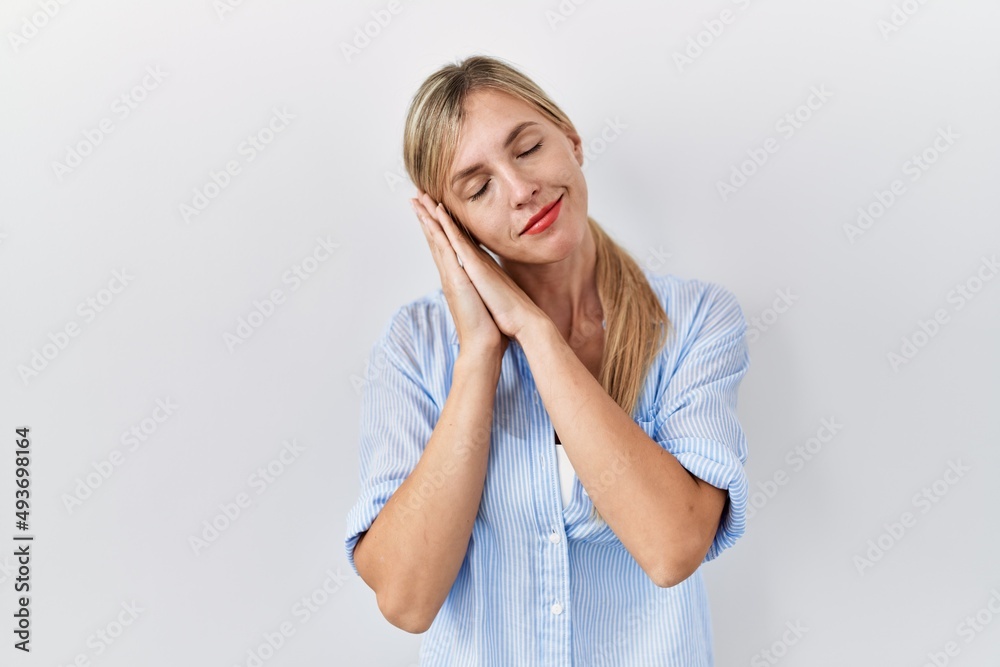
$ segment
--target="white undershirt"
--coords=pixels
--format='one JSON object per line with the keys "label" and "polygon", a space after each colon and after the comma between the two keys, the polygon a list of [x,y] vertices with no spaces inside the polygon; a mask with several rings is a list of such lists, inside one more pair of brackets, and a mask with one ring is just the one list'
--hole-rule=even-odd
{"label": "white undershirt", "polygon": [[572,498],[575,476],[575,471],[568,457],[565,452],[562,444],[556,444],[557,460],[557,465],[559,473],[562,500],[564,508],[568,506]]}
{"label": "white undershirt", "polygon": [[[569,505],[573,494],[574,483],[576,476],[575,471],[568,457],[565,452],[562,444],[556,443],[557,460],[557,464],[560,482],[561,495],[564,509]],[[606,328],[606,321],[602,319],[602,328]]]}

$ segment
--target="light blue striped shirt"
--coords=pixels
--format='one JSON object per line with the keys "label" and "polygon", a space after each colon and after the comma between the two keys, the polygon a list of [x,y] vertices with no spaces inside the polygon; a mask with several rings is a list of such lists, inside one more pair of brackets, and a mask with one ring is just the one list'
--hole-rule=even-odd
{"label": "light blue striped shirt", "polygon": [[[420,645],[421,667],[621,666],[698,667],[714,665],[710,612],[701,569],[676,586],[661,589],[648,577],[607,524],[592,516],[593,503],[575,474],[570,503],[562,506],[553,426],[539,395],[523,349],[512,339],[504,355],[496,395],[486,479],[468,550],[451,591]],[[729,493],[722,520],[704,562],[714,559],[744,533],[748,491],[746,438],[737,417],[737,388],[749,365],[745,316],[732,293],[718,284],[645,271],[670,320],[667,342],[648,373],[634,416],[643,430],[697,477]],[[372,348],[362,395],[359,498],[347,516],[346,554],[354,573],[353,546],[418,462],[448,395],[458,348],[457,332],[441,288],[397,309]]]}

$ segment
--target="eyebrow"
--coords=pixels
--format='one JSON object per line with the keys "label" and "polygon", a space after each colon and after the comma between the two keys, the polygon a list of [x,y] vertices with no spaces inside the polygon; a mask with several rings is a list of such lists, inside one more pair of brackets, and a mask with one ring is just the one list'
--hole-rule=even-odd
{"label": "eyebrow", "polygon": [[[524,121],[515,126],[510,132],[504,142],[503,148],[506,148],[512,144],[523,130],[528,127],[534,125],[538,125],[538,123],[533,121]],[[452,188],[461,180],[478,171],[484,167],[483,163],[478,163],[464,169],[455,175],[452,180]]]}

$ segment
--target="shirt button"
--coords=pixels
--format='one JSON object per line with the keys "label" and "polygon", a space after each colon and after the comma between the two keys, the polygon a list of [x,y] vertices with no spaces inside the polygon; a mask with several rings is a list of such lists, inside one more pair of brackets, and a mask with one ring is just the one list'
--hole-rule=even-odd
{"label": "shirt button", "polygon": [[548,538],[551,543],[555,544],[560,542],[561,538],[558,532],[554,531],[550,533],[549,538]]}
{"label": "shirt button", "polygon": [[560,603],[556,603],[551,606],[551,611],[554,615],[558,615],[562,613],[563,609],[561,604]]}

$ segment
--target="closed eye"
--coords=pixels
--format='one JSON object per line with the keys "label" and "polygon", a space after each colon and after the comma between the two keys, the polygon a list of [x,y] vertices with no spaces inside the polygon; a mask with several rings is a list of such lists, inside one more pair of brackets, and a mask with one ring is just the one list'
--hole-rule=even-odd
{"label": "closed eye", "polygon": [[518,157],[524,157],[522,156],[528,155],[535,152],[536,151],[542,146],[542,142],[540,141],[537,145],[527,151],[523,153]]}
{"label": "closed eye", "polygon": [[[490,180],[487,180],[479,191],[470,198],[470,201],[474,202],[483,196],[487,191]],[[525,152],[518,157],[523,157],[531,154],[535,152],[542,147],[543,143],[540,142],[532,148]]]}

